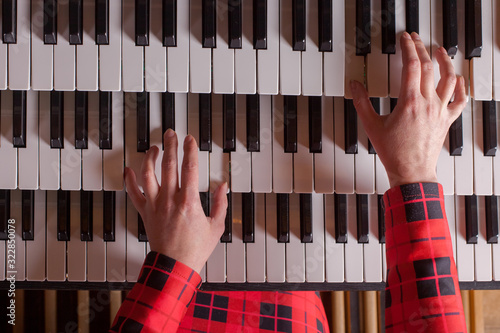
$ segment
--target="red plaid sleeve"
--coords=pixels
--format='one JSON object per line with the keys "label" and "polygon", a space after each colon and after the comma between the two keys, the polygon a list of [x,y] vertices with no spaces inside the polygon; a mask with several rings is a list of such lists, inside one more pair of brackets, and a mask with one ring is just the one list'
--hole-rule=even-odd
{"label": "red plaid sleeve", "polygon": [[442,185],[435,183],[419,183],[405,185],[391,189],[384,194],[387,259],[387,274],[385,323],[387,332],[466,332],[466,327],[458,281],[456,266],[454,262],[451,239],[445,212]]}

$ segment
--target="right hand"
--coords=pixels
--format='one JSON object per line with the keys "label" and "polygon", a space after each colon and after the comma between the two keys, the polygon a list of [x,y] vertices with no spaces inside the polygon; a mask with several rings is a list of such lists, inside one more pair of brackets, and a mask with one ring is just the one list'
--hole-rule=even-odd
{"label": "right hand", "polygon": [[[457,78],[451,61],[443,48],[437,49],[436,58],[439,65],[441,79],[435,89],[433,64],[420,37],[415,32],[411,36],[405,32],[401,38],[401,43],[403,62],[401,89],[397,105],[390,115],[380,116],[375,112],[370,102],[367,91],[362,84],[356,81],[351,82],[354,104],[368,136],[387,172],[391,187],[410,183],[427,182],[437,182],[436,167],[439,155],[449,128],[453,122],[460,114],[465,106],[467,98],[465,91],[464,77]],[[454,93],[454,101],[449,103]]]}

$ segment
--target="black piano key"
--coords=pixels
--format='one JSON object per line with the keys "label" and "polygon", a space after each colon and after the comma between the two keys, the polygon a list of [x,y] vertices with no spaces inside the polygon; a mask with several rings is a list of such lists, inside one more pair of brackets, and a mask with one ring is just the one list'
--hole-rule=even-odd
{"label": "black piano key", "polygon": [[93,239],[93,191],[80,191],[80,237],[81,241],[92,241]]}
{"label": "black piano key", "polygon": [[8,238],[8,220],[11,218],[10,213],[10,190],[8,190],[0,189],[0,240],[7,240]]}
{"label": "black piano key", "polygon": [[57,237],[58,241],[70,241],[70,191],[58,190],[57,197]]}
{"label": "black piano key", "polygon": [[221,242],[226,243],[231,243],[232,241],[232,192],[228,192],[230,193],[227,193],[227,203],[228,203],[225,220],[225,228],[220,240]]}
{"label": "black piano key", "polygon": [[75,94],[75,149],[88,149],[88,91],[76,91]]}
{"label": "black piano key", "polygon": [[357,212],[357,235],[358,243],[369,243],[369,227],[368,204],[368,195],[364,194],[356,194]]}
{"label": "black piano key", "polygon": [[321,52],[331,52],[332,50],[333,29],[332,28],[332,0],[318,0],[318,16],[319,50]]}
{"label": "black piano key", "polygon": [[202,0],[202,46],[205,48],[216,48],[216,33],[217,35],[216,26],[217,17],[216,14],[216,0]]}
{"label": "black piano key", "polygon": [[311,96],[308,98],[309,116],[309,149],[310,153],[322,153],[322,100],[321,96]]}
{"label": "black piano key", "polygon": [[298,141],[297,132],[297,96],[284,96],[284,141],[285,147],[284,151],[287,153],[297,153],[297,139]]}
{"label": "black piano key", "polygon": [[[175,130],[175,93],[165,92],[162,95],[162,132],[163,134],[169,129]],[[163,136],[162,137],[162,146],[164,146]]]}
{"label": "black piano key", "polygon": [[383,205],[383,195],[378,195],[377,199],[378,201],[378,227],[379,239],[379,243],[385,243],[385,211]]}
{"label": "black piano key", "polygon": [[335,193],[334,195],[335,213],[335,238],[337,243],[347,243],[347,196],[344,194],[339,194]]}
{"label": "black piano key", "polygon": [[470,59],[473,57],[480,57],[482,49],[482,12],[481,0],[465,0],[465,58]]}
{"label": "black piano key", "polygon": [[137,95],[137,152],[146,152],[150,147],[150,139],[149,108],[149,92],[138,92]]}
{"label": "black piano key", "polygon": [[17,0],[2,0],[2,28],[3,42],[6,44],[13,44],[17,43]]}
{"label": "black piano key", "polygon": [[256,240],[254,239],[255,233],[255,199],[253,191],[248,193],[242,193],[241,197],[242,199],[242,219],[243,243],[252,243]]}
{"label": "black piano key", "polygon": [[103,191],[103,241],[115,241],[115,191]]}
{"label": "black piano key", "polygon": [[83,0],[69,0],[69,45],[81,45],[83,42]]}
{"label": "black piano key", "polygon": [[406,30],[409,34],[410,33],[414,32],[419,33],[419,0],[406,0]]}
{"label": "black piano key", "polygon": [[109,45],[109,0],[96,0],[95,5],[95,43],[98,45]]}
{"label": "black piano key", "polygon": [[345,154],[358,154],[358,148],[357,144],[358,140],[357,127],[357,113],[353,104],[353,100],[348,99],[344,99],[344,119],[345,141]]}
{"label": "black piano key", "polygon": [[[43,21],[43,28],[44,44],[57,44],[57,0],[44,0]],[[69,4],[70,6],[70,16],[69,21],[71,30],[71,23],[78,22],[79,19],[81,26],[80,33],[80,41],[81,39],[83,29],[81,16],[77,17],[71,12],[71,6],[72,0]],[[71,37],[70,40],[71,43]]]}
{"label": "black piano key", "polygon": [[50,144],[51,148],[56,148],[60,149],[64,148],[64,125],[63,121],[64,109],[64,96],[63,92],[59,91],[51,91],[50,100]]}
{"label": "black piano key", "polygon": [[458,33],[457,10],[457,0],[443,0],[443,46],[447,52],[450,57],[454,57],[458,50]]}
{"label": "black piano key", "polygon": [[135,0],[135,40],[136,46],[149,46],[149,36],[150,14],[150,0]]}
{"label": "black piano key", "polygon": [[292,46],[294,51],[306,51],[306,11],[305,0],[292,0]]}
{"label": "black piano key", "polygon": [[138,212],[138,241],[143,242],[147,242],[148,240],[143,220],[140,214]]}
{"label": "black piano key", "polygon": [[371,7],[370,0],[356,0],[356,55],[361,56],[368,55],[371,51]]}
{"label": "black piano key", "polygon": [[260,152],[260,104],[259,100],[260,98],[258,94],[253,95],[247,95],[246,102],[246,123],[247,145],[247,152]]}
{"label": "black piano key", "polygon": [[254,49],[267,49],[267,0],[253,0],[253,43]]}
{"label": "black piano key", "polygon": [[290,240],[290,236],[289,213],[289,194],[277,193],[276,196],[277,220],[277,235],[279,243],[288,243]]}
{"label": "black piano key", "polygon": [[177,0],[163,0],[163,8],[162,6],[163,14],[163,46],[168,47],[173,47],[177,46]]}
{"label": "black piano key", "polygon": [[[57,309],[53,309],[53,311],[57,311],[57,332],[64,332],[69,331],[69,327],[76,327],[75,331],[78,331],[78,324],[79,320],[78,315],[79,311],[82,311],[78,301],[78,295],[77,290],[58,290],[56,294]],[[97,302],[98,298],[97,300],[93,302],[93,305],[102,306]]]}
{"label": "black piano key", "polygon": [[397,105],[398,101],[398,98],[390,98],[390,112],[392,113]]}
{"label": "black piano key", "polygon": [[[376,113],[380,115],[380,98],[377,98],[373,97],[371,98],[370,99],[371,103]],[[370,140],[368,138],[368,150],[369,154],[376,154],[375,148],[373,146]]]}
{"label": "black piano key", "polygon": [[497,125],[495,101],[483,101],[483,142],[484,156],[495,156],[497,147],[497,133],[496,129]]}
{"label": "black piano key", "polygon": [[478,215],[477,198],[475,194],[471,196],[465,196],[465,201],[466,223],[466,242],[469,244],[477,244],[478,236]]}
{"label": "black piano key", "polygon": [[449,132],[449,150],[451,156],[461,156],[463,148],[463,126],[462,113],[455,121],[454,121],[450,127]]}
{"label": "black piano key", "polygon": [[236,150],[236,94],[224,94],[223,97],[223,151],[227,153],[227,152],[231,152]]}
{"label": "black piano key", "polygon": [[212,120],[211,103],[212,99],[211,94],[200,94],[199,97],[199,145],[200,151],[207,151],[211,152],[212,148]]}
{"label": "black piano key", "polygon": [[228,48],[239,49],[242,47],[242,5],[241,0],[229,0],[228,3]]}
{"label": "black piano key", "polygon": [[312,205],[312,195],[308,193],[308,194],[301,193],[300,196],[300,237],[302,243],[312,243],[313,241],[312,218],[313,218]]}
{"label": "black piano key", "polygon": [[498,243],[498,201],[497,196],[485,196],[486,223],[486,237],[487,243]]}
{"label": "black piano key", "polygon": [[23,190],[22,193],[22,240],[34,240],[34,203],[35,205],[34,196],[34,190]]}
{"label": "black piano key", "polygon": [[99,94],[99,149],[112,149],[112,93],[110,92],[100,91]]}
{"label": "black piano key", "polygon": [[26,134],[27,136],[26,127],[26,91],[15,90],[13,93],[13,146],[16,148],[26,148]]}
{"label": "black piano key", "polygon": [[206,216],[209,216],[210,214],[210,193],[208,192],[200,192],[200,199],[203,210]]}
{"label": "black piano key", "polygon": [[381,22],[384,22],[381,26],[382,31],[382,53],[387,54],[395,54],[396,50],[396,34],[395,25],[396,21],[395,12],[395,0],[381,0],[381,4],[382,8],[381,13]]}

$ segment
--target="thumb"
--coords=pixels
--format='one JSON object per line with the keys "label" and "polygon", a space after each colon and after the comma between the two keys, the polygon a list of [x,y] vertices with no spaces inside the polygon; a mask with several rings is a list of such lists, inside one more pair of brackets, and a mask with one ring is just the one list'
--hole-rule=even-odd
{"label": "thumb", "polygon": [[224,227],[225,215],[226,217],[227,207],[228,203],[226,194],[228,186],[226,182],[217,188],[215,192],[213,205],[212,206],[210,216],[214,224],[220,224]]}
{"label": "thumb", "polygon": [[364,124],[369,124],[373,122],[378,116],[373,107],[368,96],[368,94],[364,86],[360,82],[352,80],[350,83],[351,90],[353,98],[353,103],[359,116]]}

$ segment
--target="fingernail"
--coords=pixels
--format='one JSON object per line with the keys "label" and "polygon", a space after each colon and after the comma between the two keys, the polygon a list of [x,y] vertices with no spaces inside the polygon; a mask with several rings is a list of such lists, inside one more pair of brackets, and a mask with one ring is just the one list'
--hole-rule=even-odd
{"label": "fingernail", "polygon": [[354,80],[350,80],[350,84],[351,92],[355,93],[354,92],[357,90],[357,86],[354,81]]}
{"label": "fingernail", "polygon": [[411,36],[407,33],[409,32],[404,32],[403,35],[403,37],[407,39],[411,39]]}
{"label": "fingernail", "polygon": [[186,135],[185,142],[187,143],[192,142],[190,141],[194,138],[190,135],[188,135],[187,137]]}
{"label": "fingernail", "polygon": [[167,137],[173,137],[175,133],[171,128],[169,128],[166,133]]}
{"label": "fingernail", "polygon": [[414,32],[411,34],[411,38],[412,36],[413,40],[417,40],[417,41],[421,40],[421,39],[418,33]]}
{"label": "fingernail", "polygon": [[439,48],[440,52],[441,52],[446,55],[448,55],[448,54],[445,48],[443,47],[441,47]]}

